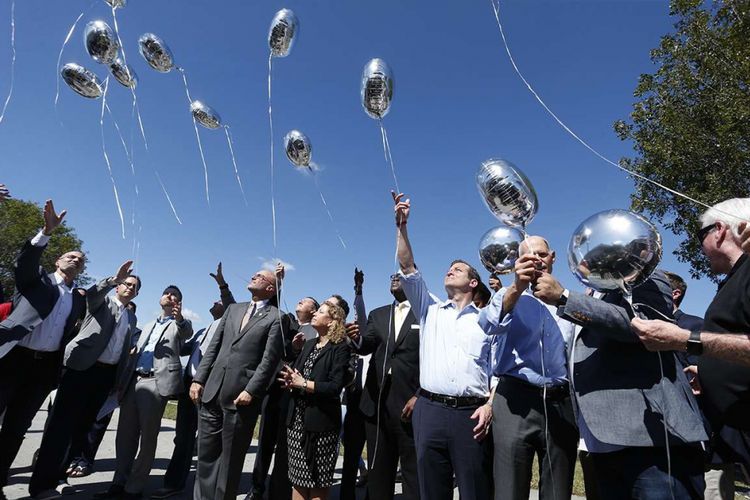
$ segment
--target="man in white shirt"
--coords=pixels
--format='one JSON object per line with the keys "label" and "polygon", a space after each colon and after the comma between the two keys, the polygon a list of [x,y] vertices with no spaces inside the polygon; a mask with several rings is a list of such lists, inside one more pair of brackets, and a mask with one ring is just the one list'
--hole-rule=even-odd
{"label": "man in white shirt", "polygon": [[438,301],[429,291],[415,263],[407,231],[410,201],[403,201],[403,194],[393,193],[397,230],[397,251],[403,290],[420,325],[420,389],[413,416],[418,478],[421,499],[443,499],[452,497],[454,472],[462,500],[485,500],[492,495],[492,444],[489,435],[493,409],[489,400],[492,367],[497,340],[492,334],[494,326],[487,323],[479,325],[479,310],[472,302],[474,291],[480,281],[479,273],[465,261],[453,260],[444,278],[444,284],[448,297],[448,301]]}
{"label": "man in white shirt", "polygon": [[24,245],[17,259],[15,270],[15,292],[12,312],[0,325],[0,414],[5,413],[0,435],[0,487],[7,485],[8,473],[34,416],[45,399],[58,383],[63,347],[72,334],[76,323],[86,310],[82,290],[73,288],[74,281],[84,269],[86,258],[81,251],[66,252],[55,262],[55,273],[47,274],[40,266],[41,256],[54,230],[62,223],[66,212],[56,213],[52,201],[48,199],[43,210],[44,225],[42,230]]}
{"label": "man in white shirt", "polygon": [[[65,472],[71,459],[69,452],[72,439],[75,433],[89,429],[96,420],[97,414],[114,386],[118,377],[126,368],[129,359],[131,339],[136,329],[136,318],[125,306],[137,296],[141,284],[139,278],[130,274],[131,261],[127,261],[119,269],[115,276],[105,279],[88,289],[86,297],[87,311],[79,333],[66,346],[64,360],[65,369],[42,441],[38,457],[29,487],[30,494],[37,499],[58,497],[59,493],[55,490],[59,483],[65,480]],[[116,286],[114,296],[107,295]]]}

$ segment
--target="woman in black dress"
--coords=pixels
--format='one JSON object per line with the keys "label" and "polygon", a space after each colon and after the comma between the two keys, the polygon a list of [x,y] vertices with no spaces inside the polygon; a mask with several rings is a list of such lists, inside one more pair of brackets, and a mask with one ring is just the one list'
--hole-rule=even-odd
{"label": "woman in black dress", "polygon": [[282,371],[280,381],[293,392],[287,418],[288,438],[289,478],[294,490],[293,500],[325,500],[333,483],[333,475],[338,454],[338,444],[341,425],[341,407],[340,394],[346,382],[351,351],[345,341],[344,310],[331,302],[325,302],[312,317],[311,325],[319,334],[319,338],[307,340],[293,366],[285,366]]}

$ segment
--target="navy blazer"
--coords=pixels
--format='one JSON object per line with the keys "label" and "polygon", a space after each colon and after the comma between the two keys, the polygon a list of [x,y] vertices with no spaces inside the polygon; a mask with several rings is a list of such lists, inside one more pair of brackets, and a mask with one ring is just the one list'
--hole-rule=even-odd
{"label": "navy blazer", "polygon": [[[313,381],[315,385],[313,393],[305,393],[293,390],[287,417],[286,425],[291,427],[296,406],[299,401],[304,400],[306,405],[303,421],[305,431],[314,432],[339,431],[341,427],[341,404],[340,395],[348,377],[349,360],[351,356],[351,349],[345,341],[334,344],[329,341],[322,349],[314,363],[308,380]],[[302,373],[304,364],[317,343],[319,339],[311,339],[305,343],[293,366]]]}
{"label": "navy blazer", "polygon": [[[29,239],[24,245],[16,261],[14,272],[15,276],[16,288],[13,300],[13,308],[11,313],[4,321],[0,322],[0,359],[4,356],[16,343],[34,330],[51,312],[59,297],[59,290],[53,275],[45,272],[40,265],[41,257],[46,246],[33,246]],[[72,308],[66,322],[61,345],[61,349],[74,336],[77,323],[85,314],[85,299],[80,289],[74,288],[72,295]],[[62,361],[62,349],[59,360]]]}

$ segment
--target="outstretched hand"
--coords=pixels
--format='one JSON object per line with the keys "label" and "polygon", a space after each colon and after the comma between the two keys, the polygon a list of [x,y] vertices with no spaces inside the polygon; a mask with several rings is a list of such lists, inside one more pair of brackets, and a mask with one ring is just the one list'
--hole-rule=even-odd
{"label": "outstretched hand", "polygon": [[53,201],[49,198],[45,203],[43,211],[44,222],[43,233],[48,236],[51,236],[52,232],[61,224],[67,212],[66,210],[62,210],[58,215],[55,211]]}
{"label": "outstretched hand", "polygon": [[216,282],[219,286],[223,286],[226,285],[226,282],[223,275],[222,264],[223,263],[219,262],[215,273],[209,273],[209,274]]}
{"label": "outstretched hand", "polygon": [[354,290],[357,295],[362,295],[362,288],[364,281],[364,272],[355,267],[354,274]]}
{"label": "outstretched hand", "polygon": [[284,281],[283,280],[285,276],[285,268],[282,262],[280,261],[279,261],[276,266],[275,271],[275,275],[278,282]]}
{"label": "outstretched hand", "polygon": [[127,278],[131,276],[132,271],[132,267],[133,261],[129,260],[123,263],[118,270],[115,276],[115,282],[118,284],[123,283]]}
{"label": "outstretched hand", "polygon": [[410,199],[403,200],[405,195],[402,193],[396,194],[396,191],[391,191],[392,197],[395,205],[394,209],[396,225],[400,227],[402,224],[406,224],[410,213]]}

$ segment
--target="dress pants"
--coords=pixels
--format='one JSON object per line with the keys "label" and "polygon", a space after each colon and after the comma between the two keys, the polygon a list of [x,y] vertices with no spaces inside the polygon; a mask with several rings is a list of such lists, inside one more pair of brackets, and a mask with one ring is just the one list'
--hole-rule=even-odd
{"label": "dress pants", "polygon": [[[401,420],[401,411],[397,409],[397,405],[388,404],[388,397],[384,395],[384,399],[380,414],[380,418],[374,417],[366,419],[366,428],[369,472],[368,476],[367,491],[369,500],[392,500],[394,496],[394,490],[399,460],[401,465],[403,493],[401,497],[404,500],[419,500],[419,488],[417,474],[417,463],[412,424]],[[387,391],[390,378],[388,378],[385,385]]]}
{"label": "dress pants", "polygon": [[343,425],[343,436],[342,441],[344,452],[339,500],[356,500],[356,481],[363,450],[366,440],[365,419],[359,408],[362,393],[361,389],[355,390],[346,390],[346,405],[347,409]]}
{"label": "dress pants", "polygon": [[[165,474],[163,483],[165,488],[176,490],[184,489],[192,462],[198,423],[198,412],[197,407],[189,397],[189,392],[184,392],[178,399],[173,452]],[[191,386],[187,382],[186,387]]]}
{"label": "dress pants", "polygon": [[67,369],[63,375],[42,440],[36,464],[30,481],[29,490],[32,497],[45,490],[55,489],[60,480],[65,479],[65,472],[71,460],[70,449],[73,436],[77,434],[85,434],[94,422],[99,411],[115,382],[117,366],[97,364],[83,371]]}
{"label": "dress pants", "polygon": [[168,398],[161,396],[157,390],[155,377],[143,378],[136,376],[137,380],[128,389],[122,402],[120,412],[116,437],[116,466],[113,484],[123,486],[127,493],[136,494],[141,493],[148,479],[155,456],[158,436],[161,426],[161,421]]}
{"label": "dress pants", "polygon": [[555,500],[571,497],[579,437],[568,388],[558,388],[547,397],[545,417],[545,402],[539,388],[519,379],[508,376],[501,376],[493,402],[494,482],[503,486],[495,490],[494,500],[525,500],[529,498],[534,456],[539,456],[540,477],[539,500]]}
{"label": "dress pants", "polygon": [[590,453],[593,463],[599,498],[603,499],[668,500],[672,498],[676,500],[702,499],[705,490],[703,452],[701,447],[671,446],[671,479],[669,474],[665,447],[633,447],[609,453]]}
{"label": "dress pants", "polygon": [[265,485],[269,470],[276,446],[279,430],[284,425],[282,417],[285,421],[286,413],[280,414],[280,401],[284,390],[279,383],[273,383],[264,398],[261,415],[260,426],[259,447],[257,452],[252,474],[252,485],[253,491],[258,492],[262,494],[265,490]]}
{"label": "dress pants", "polygon": [[262,404],[262,399],[253,400],[249,406],[241,406],[236,409],[223,409],[214,398],[211,402],[203,404],[199,410],[198,465],[194,490],[194,500],[236,500],[243,464],[252,438],[253,432]]}
{"label": "dress pants", "polygon": [[0,487],[7,485],[10,468],[20,448],[25,435],[35,415],[52,390],[57,386],[60,367],[59,353],[53,353],[41,359],[35,358],[33,351],[15,345],[0,361],[0,415],[4,414],[0,435]]}
{"label": "dress pants", "polygon": [[479,443],[473,437],[473,429],[478,421],[470,418],[477,407],[466,407],[454,408],[419,396],[412,417],[417,458],[417,471],[421,498],[429,500],[453,500],[453,482],[454,472],[458,485],[461,500],[486,500],[492,497],[492,439],[491,434]]}
{"label": "dress pants", "polygon": [[288,413],[288,409],[291,401],[291,397],[289,391],[283,391],[280,400],[280,410],[281,420],[279,424],[276,447],[276,453],[269,488],[269,499],[278,500],[291,500],[292,490],[292,486],[289,480],[288,467],[288,453],[287,430],[285,417]]}

